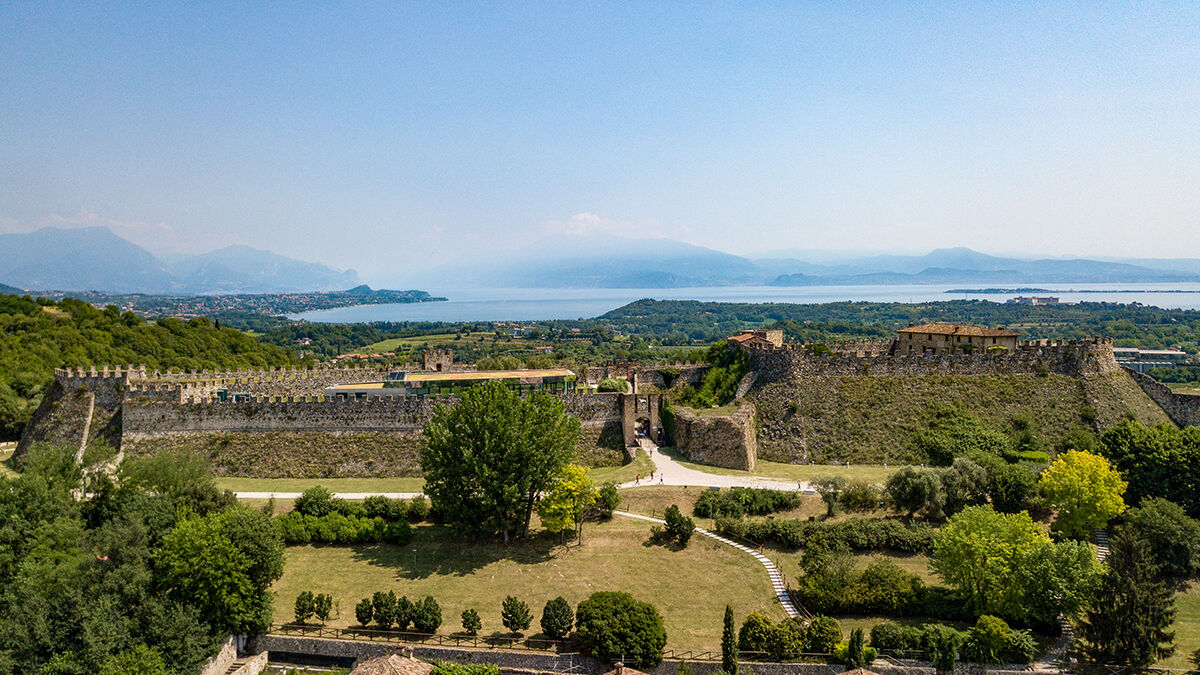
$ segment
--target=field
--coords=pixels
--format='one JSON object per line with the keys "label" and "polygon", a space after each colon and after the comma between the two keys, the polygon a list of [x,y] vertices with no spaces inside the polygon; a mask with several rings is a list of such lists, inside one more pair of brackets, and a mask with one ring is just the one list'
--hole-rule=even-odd
{"label": "field", "polygon": [[[421,492],[424,482],[422,477],[402,478],[262,478],[218,477],[216,481],[219,487],[237,492],[300,492],[315,485],[320,485],[337,492]],[[590,475],[597,484],[609,481],[620,483],[632,480],[638,474],[647,475],[653,467],[645,452],[639,450],[634,461],[619,467],[603,467],[592,469]]]}
{"label": "field", "polygon": [[1193,581],[1188,587],[1186,591],[1176,596],[1176,618],[1174,626],[1176,651],[1174,655],[1155,664],[1160,667],[1192,669],[1199,665],[1200,657],[1200,582]]}
{"label": "field", "polygon": [[367,354],[389,352],[394,352],[400,349],[423,347],[439,348],[440,347],[451,346],[456,343],[477,343],[495,337],[493,332],[473,332],[467,334],[463,334],[461,339],[456,340],[457,333],[443,333],[388,339],[361,347],[351,352],[357,354]]}
{"label": "field", "polygon": [[585,525],[583,546],[566,548],[557,544],[557,536],[545,535],[507,546],[496,543],[466,543],[442,527],[425,524],[416,528],[413,540],[408,546],[373,545],[333,547],[288,547],[284,576],[275,585],[275,622],[290,622],[295,595],[305,590],[332,594],[340,613],[330,625],[344,627],[355,624],[354,603],[378,590],[393,590],[410,598],[433,595],[443,608],[442,634],[458,631],[461,611],[473,607],[481,614],[484,635],[505,632],[500,619],[500,603],[505,596],[513,593],[530,605],[535,619],[528,635],[539,631],[537,622],[546,601],[562,594],[573,606],[595,591],[619,589],[656,605],[665,618],[669,649],[719,650],[724,606],[730,603],[739,619],[755,609],[778,619],[784,616],[772,593],[765,571],[752,557],[698,535],[686,549],[676,551],[647,543],[650,524],[617,516],[611,522]]}
{"label": "field", "polygon": [[1200,384],[1193,382],[1189,383],[1165,383],[1173,392],[1181,394],[1200,395]]}

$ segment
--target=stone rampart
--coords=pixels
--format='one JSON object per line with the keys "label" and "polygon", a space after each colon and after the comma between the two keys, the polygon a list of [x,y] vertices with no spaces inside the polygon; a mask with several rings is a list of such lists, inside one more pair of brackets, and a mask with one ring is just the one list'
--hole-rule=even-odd
{"label": "stone rampart", "polygon": [[716,415],[705,413],[682,407],[673,407],[674,421],[673,435],[676,448],[691,461],[734,469],[754,470],[757,458],[757,439],[755,419],[755,407],[750,404],[742,404],[732,414]]}
{"label": "stone rampart", "polygon": [[759,372],[759,382],[770,382],[815,375],[845,376],[868,375],[893,376],[938,374],[971,375],[999,374],[1008,375],[1019,374],[1040,375],[1052,373],[1074,376],[1082,376],[1118,371],[1119,367],[1113,355],[1111,339],[1098,338],[1085,340],[1046,340],[1023,342],[1016,351],[988,353],[965,353],[946,355],[907,355],[893,356],[862,349],[862,354],[838,351],[831,355],[815,356],[806,345],[786,344],[781,347],[754,345],[743,347],[748,354],[750,369]]}
{"label": "stone rampart", "polygon": [[641,364],[633,363],[611,363],[599,366],[587,367],[584,378],[588,384],[595,384],[601,380],[612,377],[620,377],[632,381],[636,379],[639,386],[649,386],[662,390],[685,384],[696,384],[703,380],[704,375],[708,369],[708,364],[693,362],[674,362],[670,363]]}
{"label": "stone rampart", "polygon": [[1200,395],[1179,394],[1174,392],[1168,387],[1148,375],[1141,373],[1129,368],[1124,368],[1146,394],[1159,405],[1171,420],[1180,427],[1200,426]]}

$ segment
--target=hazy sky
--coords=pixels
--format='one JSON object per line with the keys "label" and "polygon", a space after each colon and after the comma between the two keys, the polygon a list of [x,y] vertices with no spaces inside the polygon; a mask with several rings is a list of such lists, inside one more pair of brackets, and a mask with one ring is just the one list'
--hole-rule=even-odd
{"label": "hazy sky", "polygon": [[153,250],[201,251],[238,242],[359,270],[367,277],[532,242],[545,233],[599,232],[672,237],[737,253],[785,248],[924,250],[960,244],[991,252],[1200,257],[1200,3],[1012,3],[532,3],[186,3],[149,6],[7,1],[0,4],[0,231],[25,231],[44,225],[104,224]]}

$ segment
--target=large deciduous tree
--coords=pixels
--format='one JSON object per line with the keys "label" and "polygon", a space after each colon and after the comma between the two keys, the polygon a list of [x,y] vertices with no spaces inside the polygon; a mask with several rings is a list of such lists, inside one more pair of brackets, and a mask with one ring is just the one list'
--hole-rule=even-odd
{"label": "large deciduous tree", "polygon": [[563,532],[572,528],[576,529],[576,537],[582,544],[582,526],[586,512],[597,500],[598,491],[586,468],[575,464],[571,464],[565,467],[549,492],[539,501],[537,509],[542,525],[551,532]]}
{"label": "large deciduous tree", "polygon": [[579,421],[566,413],[562,400],[537,392],[523,398],[500,382],[477,385],[464,393],[456,406],[438,405],[425,428],[420,460],[425,478],[425,490],[434,508],[448,523],[470,534],[501,534],[505,541],[527,534],[533,509],[542,493],[548,490],[574,455],[580,427]]}
{"label": "large deciduous tree", "polygon": [[1123,496],[1128,484],[1122,479],[1120,474],[1104,457],[1087,452],[1071,450],[1058,456],[1042,475],[1039,481],[1039,487],[1049,503],[1058,513],[1054,524],[1056,529],[1071,537],[1086,537],[1093,528],[1104,527],[1113,518],[1121,514],[1126,508]]}
{"label": "large deciduous tree", "polygon": [[1018,561],[1051,541],[1026,513],[1012,514],[997,513],[989,506],[968,507],[950,519],[934,538],[931,566],[946,582],[958,591],[973,611],[1011,616],[1020,606],[1023,594],[1018,575]]}
{"label": "large deciduous tree", "polygon": [[1126,421],[1106,430],[1101,439],[1101,451],[1116,467],[1129,483],[1127,498],[1134,505],[1149,497],[1162,497],[1178,504],[1193,518],[1200,518],[1200,427],[1179,428],[1169,424],[1147,427],[1135,421]]}

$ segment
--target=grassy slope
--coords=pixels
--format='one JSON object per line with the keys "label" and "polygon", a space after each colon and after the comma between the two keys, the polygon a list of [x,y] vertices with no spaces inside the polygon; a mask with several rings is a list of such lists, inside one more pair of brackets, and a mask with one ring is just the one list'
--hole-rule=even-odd
{"label": "grassy slope", "polygon": [[1092,406],[1102,427],[1118,422],[1127,411],[1149,424],[1168,421],[1160,409],[1123,372],[1086,378],[1066,377],[929,375],[894,377],[805,377],[793,382],[776,382],[756,389],[747,397],[758,406],[759,458],[784,462],[799,461],[920,462],[911,452],[911,438],[924,428],[931,403],[951,404],[1005,429],[1015,414],[1031,413],[1041,426],[1040,431],[1052,445],[1074,424],[1083,422],[1084,405]]}
{"label": "grassy slope", "polygon": [[340,606],[340,617],[330,625],[354,625],[354,603],[377,590],[394,590],[411,598],[433,594],[443,609],[443,634],[458,630],[461,611],[471,607],[480,612],[485,634],[504,631],[498,614],[503,596],[513,593],[528,603],[535,614],[531,633],[536,633],[544,602],[560,594],[574,606],[596,590],[621,590],[655,604],[664,616],[670,649],[719,649],[722,613],[727,602],[740,618],[754,609],[782,619],[782,608],[775,601],[764,569],[752,558],[706,538],[698,537],[680,552],[646,544],[650,524],[619,517],[608,523],[586,525],[583,546],[568,549],[554,544],[558,538],[551,536],[505,546],[498,544],[466,544],[438,526],[419,526],[408,546],[289,547],[284,576],[275,586],[275,622],[290,621],[295,596],[304,589],[331,594]]}
{"label": "grassy slope", "polygon": [[1173,627],[1175,634],[1175,654],[1169,658],[1159,662],[1156,666],[1183,669],[1193,668],[1196,664],[1195,658],[1200,658],[1200,582],[1192,582],[1186,591],[1176,596],[1176,619]]}

